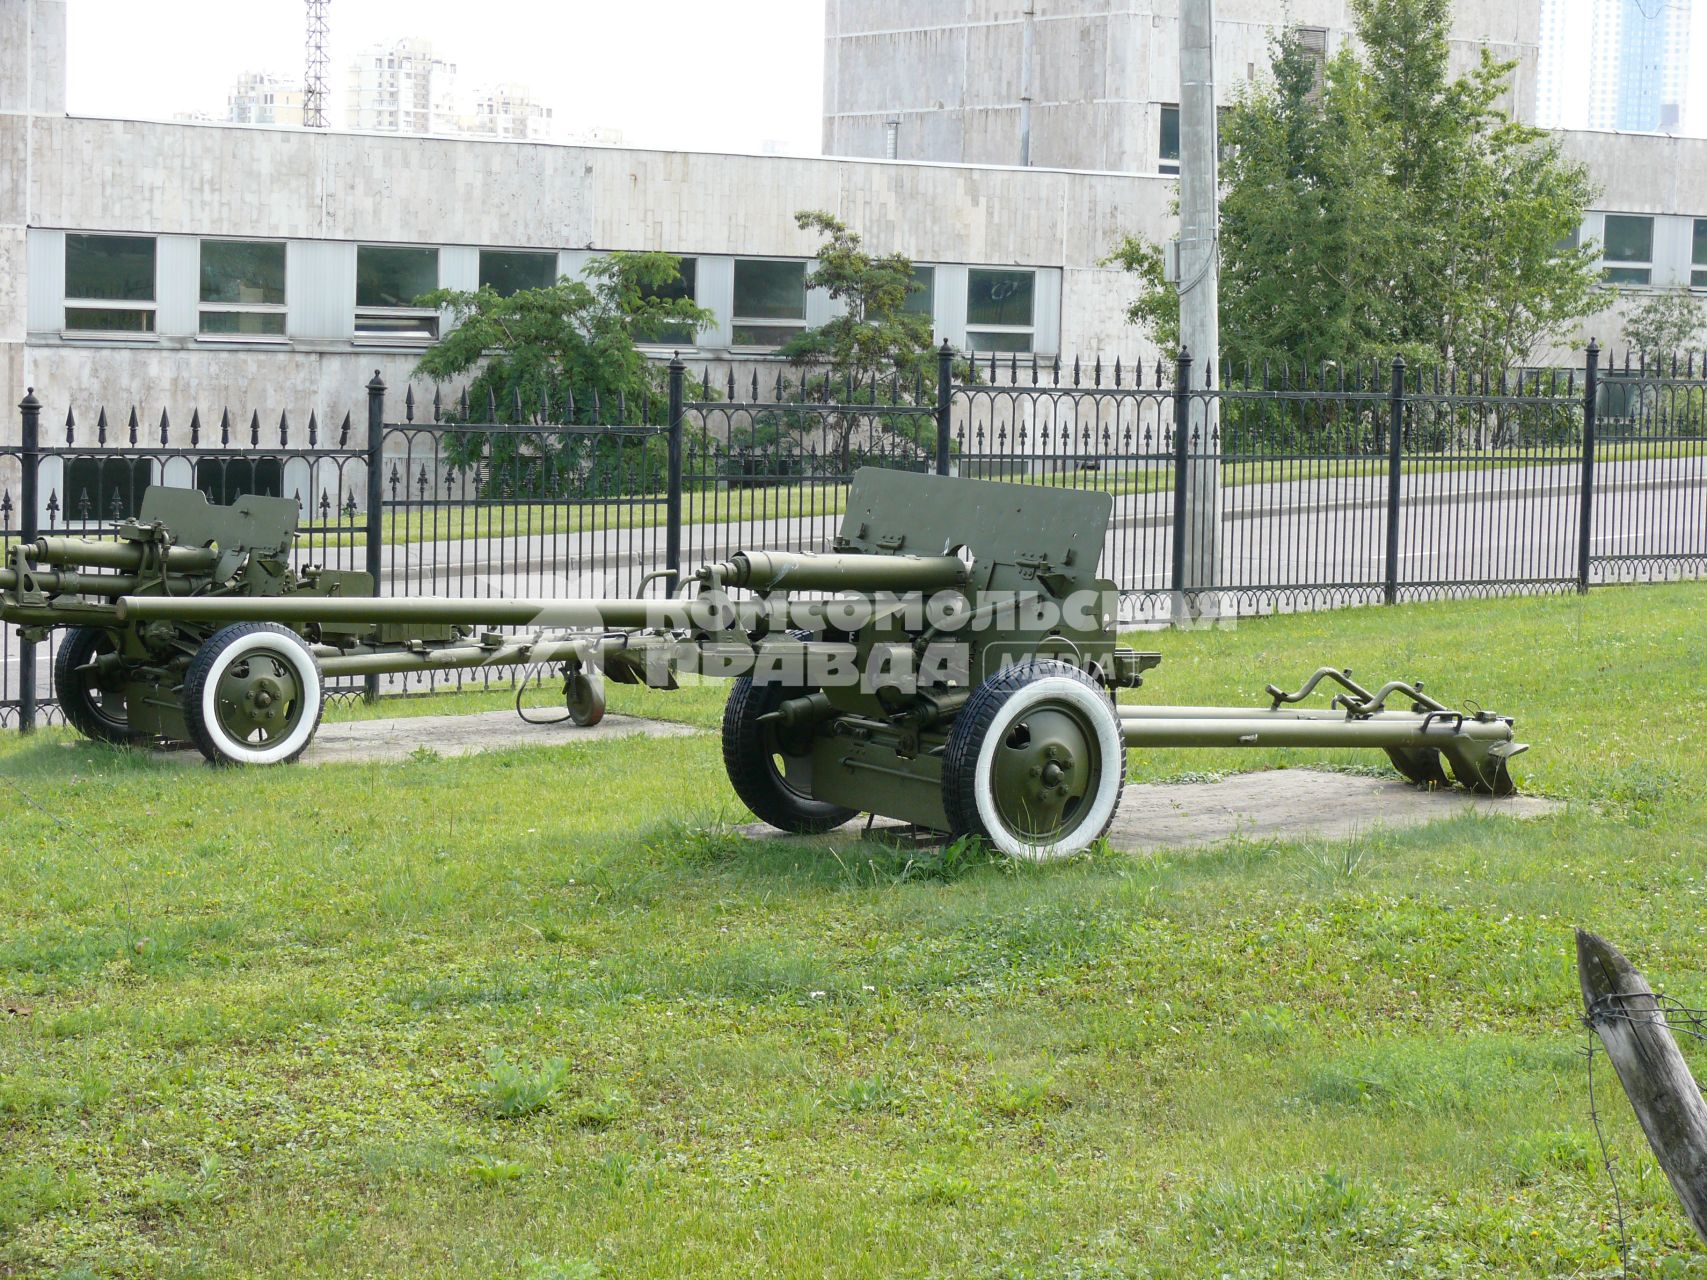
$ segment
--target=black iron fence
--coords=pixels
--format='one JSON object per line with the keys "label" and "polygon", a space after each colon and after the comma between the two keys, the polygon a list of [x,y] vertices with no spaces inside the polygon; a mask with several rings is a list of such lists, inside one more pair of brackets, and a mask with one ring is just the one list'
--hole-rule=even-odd
{"label": "black iron fence", "polygon": [[[656,577],[744,547],[823,548],[836,531],[853,471],[866,464],[1099,491],[1114,502],[1102,571],[1120,587],[1126,624],[1485,593],[1583,590],[1596,583],[1698,576],[1707,562],[1707,371],[1694,361],[1602,367],[1592,346],[1580,367],[1482,375],[1391,365],[1227,370],[1199,379],[1188,356],[1153,367],[939,353],[934,375],[881,378],[690,371],[678,360],[658,401],[578,404],[567,394],[472,407],[404,390],[400,405],[376,375],[364,403],[331,426],[261,415],[109,420],[45,422],[32,394],[23,404],[19,445],[0,447],[0,547],[55,531],[97,535],[134,513],[147,484],[195,485],[220,502],[253,492],[294,496],[301,512],[298,564],[369,570],[384,595],[600,596],[664,589]],[[51,710],[52,640],[30,645],[0,634],[0,724],[29,725]],[[374,679],[368,692],[410,692],[495,677],[460,673]]]}

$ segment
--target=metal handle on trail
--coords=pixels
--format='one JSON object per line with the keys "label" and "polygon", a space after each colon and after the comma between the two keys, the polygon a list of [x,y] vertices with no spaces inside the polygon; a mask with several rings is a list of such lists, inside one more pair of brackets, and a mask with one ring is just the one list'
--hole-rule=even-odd
{"label": "metal handle on trail", "polygon": [[1299,702],[1308,697],[1323,679],[1332,679],[1354,694],[1360,703],[1369,704],[1376,696],[1351,679],[1350,668],[1343,671],[1325,665],[1316,671],[1298,691],[1288,694],[1272,683],[1266,685],[1265,692],[1274,700],[1271,709],[1278,709],[1281,705]]}

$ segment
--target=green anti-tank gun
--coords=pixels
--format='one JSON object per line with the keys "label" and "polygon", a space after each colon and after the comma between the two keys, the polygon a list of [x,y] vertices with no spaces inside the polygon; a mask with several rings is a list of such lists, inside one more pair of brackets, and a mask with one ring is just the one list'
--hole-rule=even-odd
{"label": "green anti-tank gun", "polygon": [[[215,763],[277,764],[300,756],[317,730],[326,679],[392,673],[548,665],[562,671],[569,714],[583,726],[603,716],[605,679],[673,688],[684,670],[734,679],[722,726],[725,765],[737,795],[762,819],[786,831],[824,832],[865,811],[956,834],[981,835],[1012,856],[1040,859],[1081,849],[1105,832],[1121,797],[1127,747],[1364,747],[1382,750],[1412,782],[1504,794],[1513,789],[1507,761],[1522,750],[1504,716],[1456,710],[1402,681],[1369,689],[1326,667],[1293,694],[1268,685],[1269,706],[1247,709],[1115,703],[1114,690],[1137,687],[1161,658],[1116,642],[1116,587],[1095,573],[1113,505],[1107,494],[866,469],[855,476],[836,543],[826,552],[749,551],[700,568],[677,594],[626,599],[378,598],[366,573],[291,568],[295,504],[259,496],[216,507],[195,491],[150,488],[138,516],[108,540],[49,538],[15,548],[0,575],[0,616],[35,637],[64,626],[54,671],[56,694],[68,722],[95,739],[190,741]],[[1337,689],[1327,706],[1298,705],[1325,682]]]}

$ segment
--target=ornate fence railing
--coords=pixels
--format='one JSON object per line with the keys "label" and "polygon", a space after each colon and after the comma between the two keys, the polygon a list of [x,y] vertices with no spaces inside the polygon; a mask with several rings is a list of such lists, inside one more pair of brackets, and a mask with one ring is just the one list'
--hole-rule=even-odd
{"label": "ornate fence railing", "polygon": [[[376,376],[359,407],[332,424],[258,414],[143,418],[136,412],[46,421],[32,394],[23,406],[19,444],[0,446],[0,549],[51,531],[98,535],[133,513],[147,484],[195,485],[220,502],[249,492],[294,496],[302,516],[297,562],[371,571],[381,593],[577,597],[663,590],[655,571],[684,569],[743,547],[823,548],[836,533],[852,472],[867,464],[1107,492],[1114,507],[1101,570],[1119,586],[1128,624],[1501,592],[1584,590],[1595,584],[1699,576],[1707,562],[1707,370],[1695,361],[1602,367],[1592,346],[1581,368],[1480,375],[1388,365],[1222,370],[1196,379],[1189,356],[1149,367],[939,353],[934,370],[884,378],[696,372],[672,361],[666,397],[579,405],[568,395],[472,407],[404,391],[400,404]],[[27,644],[11,629],[0,635],[0,724],[27,725],[52,712],[53,639]],[[368,692],[414,692],[436,687],[433,676],[375,678]]]}

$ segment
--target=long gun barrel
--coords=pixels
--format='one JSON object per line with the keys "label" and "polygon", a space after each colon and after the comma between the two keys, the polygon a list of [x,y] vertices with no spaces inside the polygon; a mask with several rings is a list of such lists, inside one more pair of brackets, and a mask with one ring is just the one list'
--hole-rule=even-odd
{"label": "long gun barrel", "polygon": [[[140,543],[121,541],[100,541],[80,538],[46,537],[34,543],[29,554],[36,563],[58,567],[106,569],[132,573],[143,571],[149,551]],[[172,545],[164,549],[166,568],[172,573],[193,574],[210,574],[219,561],[220,552],[214,548]]]}
{"label": "long gun barrel", "polygon": [[[79,594],[87,596],[114,598],[132,594],[141,588],[145,579],[134,573],[113,573],[91,574],[67,570],[47,570],[31,576],[37,589],[50,594]],[[164,581],[165,590],[187,593],[196,588],[197,580],[178,574],[171,574]],[[20,585],[16,571],[0,567],[0,591],[16,591]]]}
{"label": "long gun barrel", "polygon": [[[167,596],[122,596],[116,601],[115,616],[120,623],[155,621],[210,624],[241,622],[271,622],[294,626],[317,624],[376,624],[530,626],[563,630],[717,629],[732,625],[751,630],[761,621],[780,626],[796,613],[764,602],[621,598],[580,600],[461,597],[420,597],[232,596],[179,598]],[[810,606],[798,610],[804,619]]]}
{"label": "long gun barrel", "polygon": [[965,585],[969,577],[968,565],[956,556],[910,556],[850,553],[738,552],[728,560],[705,566],[697,575],[702,582],[761,591],[786,590],[877,592],[903,592],[947,589]]}

